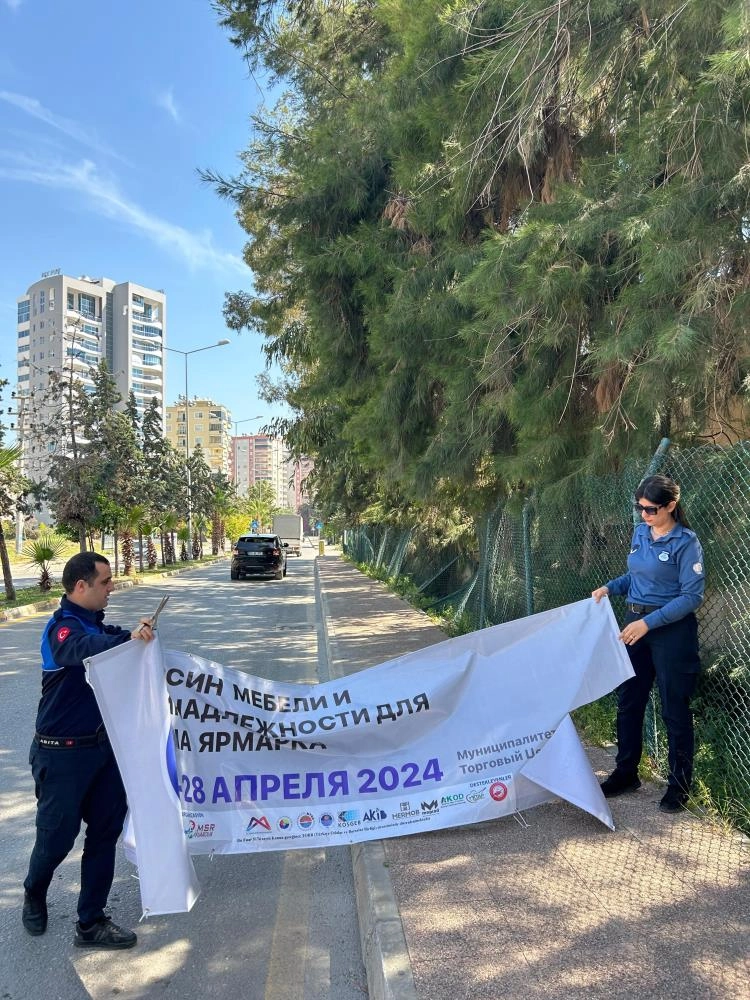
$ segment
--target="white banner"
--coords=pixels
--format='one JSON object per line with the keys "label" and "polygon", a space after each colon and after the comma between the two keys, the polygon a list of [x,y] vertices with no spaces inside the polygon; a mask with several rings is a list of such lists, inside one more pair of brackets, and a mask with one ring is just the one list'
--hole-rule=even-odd
{"label": "white banner", "polygon": [[[241,852],[332,846],[444,828],[493,819],[561,796],[613,828],[611,814],[567,713],[606,694],[633,674],[609,602],[588,600],[462,636],[323,685],[300,685],[272,681],[184,653],[132,641],[89,660],[89,672],[123,776],[131,809],[144,910],[151,913],[190,908],[197,889],[188,854]],[[169,899],[164,884],[170,877],[179,888]]]}

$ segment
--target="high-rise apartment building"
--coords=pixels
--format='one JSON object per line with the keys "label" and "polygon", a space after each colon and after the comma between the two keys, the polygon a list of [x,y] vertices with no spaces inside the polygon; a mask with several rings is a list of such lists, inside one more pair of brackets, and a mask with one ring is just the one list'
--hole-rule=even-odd
{"label": "high-rise apartment building", "polygon": [[206,463],[213,473],[221,473],[229,478],[231,474],[231,412],[225,407],[209,399],[189,398],[186,408],[184,395],[174,404],[168,406],[166,410],[165,438],[182,454],[192,453],[197,445],[201,446]]}
{"label": "high-rise apartment building", "polygon": [[289,507],[284,442],[280,437],[258,434],[237,436],[232,439],[232,481],[236,484],[238,496],[246,495],[250,487],[261,481],[268,482],[274,490],[277,504],[280,508]]}
{"label": "high-rise apartment building", "polygon": [[164,350],[166,339],[166,295],[132,282],[118,283],[108,278],[70,277],[57,270],[47,272],[17,300],[17,429],[23,472],[36,482],[45,479],[50,454],[68,442],[51,440],[48,433],[42,434],[39,427],[59,425],[49,393],[50,380],[55,372],[59,378],[78,380],[87,388],[93,387],[90,370],[105,360],[125,404],[132,390],[141,416],[152,398],[156,398],[163,417],[164,375]]}

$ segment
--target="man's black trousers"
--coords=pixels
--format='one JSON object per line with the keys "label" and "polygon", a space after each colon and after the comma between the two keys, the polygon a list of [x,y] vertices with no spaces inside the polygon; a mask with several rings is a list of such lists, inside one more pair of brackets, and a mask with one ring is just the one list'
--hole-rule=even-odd
{"label": "man's black trousers", "polygon": [[78,903],[78,919],[83,924],[89,924],[102,916],[114,875],[116,843],[122,829],[127,810],[126,795],[111,747],[105,739],[97,745],[71,748],[44,748],[33,742],[29,757],[37,796],[36,839],[24,888],[33,896],[44,899],[55,870],[71,850],[83,820],[86,830],[81,865],[81,885]]}

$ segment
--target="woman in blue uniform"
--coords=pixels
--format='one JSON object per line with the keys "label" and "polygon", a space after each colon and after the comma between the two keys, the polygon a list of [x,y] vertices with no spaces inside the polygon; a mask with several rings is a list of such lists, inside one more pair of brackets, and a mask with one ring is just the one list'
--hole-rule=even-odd
{"label": "woman in blue uniform", "polygon": [[679,812],[687,801],[692,779],[694,748],[693,721],[690,704],[700,669],[695,611],[702,601],[704,590],[703,550],[695,533],[690,528],[680,502],[680,486],[666,476],[656,475],[645,478],[635,492],[635,508],[642,520],[634,529],[626,573],[591,592],[596,602],[609,595],[627,595],[627,614],[620,638],[626,645],[635,676],[618,687],[617,737],[618,750],[614,772],[600,785],[607,798],[639,789],[638,767],[642,753],[644,716],[651,689],[656,679],[668,741],[669,776],[667,790],[659,805],[664,812]]}

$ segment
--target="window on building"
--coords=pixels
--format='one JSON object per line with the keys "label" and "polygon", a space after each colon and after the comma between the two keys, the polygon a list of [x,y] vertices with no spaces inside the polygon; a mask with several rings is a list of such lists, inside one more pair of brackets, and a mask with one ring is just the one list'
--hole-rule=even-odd
{"label": "window on building", "polygon": [[144,300],[142,296],[133,292],[131,298],[133,304],[140,306],[144,306]]}
{"label": "window on building", "polygon": [[71,309],[75,309],[75,297],[73,291],[67,291],[67,308]]}
{"label": "window on building", "polygon": [[39,310],[40,314],[45,312],[45,294],[44,290],[40,290],[39,295]]}
{"label": "window on building", "polygon": [[28,322],[30,318],[30,301],[26,299],[25,301],[18,303],[18,324]]}
{"label": "window on building", "polygon": [[95,297],[84,293],[79,293],[79,311],[84,317],[95,319],[96,317],[96,301]]}

